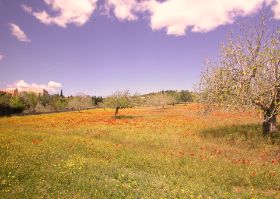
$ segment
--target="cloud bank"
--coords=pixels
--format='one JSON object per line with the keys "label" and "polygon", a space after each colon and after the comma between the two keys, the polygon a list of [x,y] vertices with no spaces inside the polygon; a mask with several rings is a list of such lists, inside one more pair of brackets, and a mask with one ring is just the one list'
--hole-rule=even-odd
{"label": "cloud bank", "polygon": [[10,30],[12,35],[18,40],[22,42],[31,42],[31,41],[27,36],[23,30],[17,25],[15,23],[11,23],[9,24],[10,26]]}
{"label": "cloud bank", "polygon": [[4,55],[0,54],[0,62],[4,57]]}
{"label": "cloud bank", "polygon": [[[233,23],[237,17],[243,17],[255,14],[263,7],[270,7],[273,13],[274,18],[280,20],[280,0],[212,0],[210,1],[206,0],[103,0],[98,4],[107,16],[114,15],[119,21],[136,21],[141,16],[149,20],[150,26],[152,30],[165,30],[168,35],[173,35],[178,36],[185,35],[187,31],[198,32],[208,32],[213,30],[220,26]],[[96,9],[98,0],[44,0],[45,3],[57,14],[52,16],[47,11],[34,11],[34,9],[24,4],[22,9],[31,14],[41,22],[48,25],[50,24],[54,24],[65,28],[67,25],[72,23],[79,26],[84,25],[89,19]]]}
{"label": "cloud bank", "polygon": [[29,91],[38,93],[42,93],[43,89],[44,89],[51,93],[55,93],[57,92],[63,87],[61,83],[53,81],[49,81],[48,84],[44,84],[28,83],[24,80],[20,80],[18,81],[17,81],[8,87],[6,90],[12,90],[17,89],[20,91]]}

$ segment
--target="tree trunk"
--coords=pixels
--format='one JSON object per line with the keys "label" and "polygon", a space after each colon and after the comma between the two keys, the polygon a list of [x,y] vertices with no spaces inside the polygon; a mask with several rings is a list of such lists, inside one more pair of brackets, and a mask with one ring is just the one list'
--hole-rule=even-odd
{"label": "tree trunk", "polygon": [[184,103],[186,107],[186,100]]}
{"label": "tree trunk", "polygon": [[115,116],[116,118],[119,110],[119,107],[116,107],[115,112]]}
{"label": "tree trunk", "polygon": [[270,135],[271,135],[276,132],[277,132],[277,128],[276,115],[274,114],[275,115],[267,114],[271,111],[265,111],[264,115],[263,128],[263,133],[265,136]]}

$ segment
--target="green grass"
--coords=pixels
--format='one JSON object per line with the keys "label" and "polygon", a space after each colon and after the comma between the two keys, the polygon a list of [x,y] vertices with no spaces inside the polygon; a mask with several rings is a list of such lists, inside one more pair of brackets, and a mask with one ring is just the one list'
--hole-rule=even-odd
{"label": "green grass", "polygon": [[128,117],[122,116],[117,119],[112,118],[113,110],[93,110],[80,113],[65,113],[20,117],[0,118],[0,198],[280,198],[280,166],[279,145],[267,141],[259,135],[260,130],[255,117],[247,117],[245,123],[243,119],[237,120],[235,116],[226,117],[213,115],[201,116],[194,105],[170,108],[163,111],[158,111],[151,109],[131,109],[120,112]]}

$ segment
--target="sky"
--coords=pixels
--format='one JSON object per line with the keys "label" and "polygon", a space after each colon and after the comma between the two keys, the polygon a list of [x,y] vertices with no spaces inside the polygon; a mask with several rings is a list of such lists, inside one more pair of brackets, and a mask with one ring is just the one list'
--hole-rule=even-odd
{"label": "sky", "polygon": [[144,0],[140,1],[134,0],[0,0],[0,88],[44,88],[54,93],[63,89],[64,95],[74,95],[81,92],[92,95],[105,96],[117,90],[128,89],[133,92],[143,93],[171,89],[177,90],[186,89],[193,89],[193,85],[198,82],[201,73],[205,67],[204,62],[206,58],[216,59],[221,42],[225,41],[226,35],[231,31],[237,31],[240,23],[255,23],[262,8],[271,15],[277,25],[280,18],[280,0]]}

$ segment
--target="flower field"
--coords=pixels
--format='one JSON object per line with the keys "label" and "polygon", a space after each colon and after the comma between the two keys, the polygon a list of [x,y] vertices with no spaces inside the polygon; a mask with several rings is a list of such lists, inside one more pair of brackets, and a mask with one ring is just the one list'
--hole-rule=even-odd
{"label": "flower field", "polygon": [[165,109],[143,108],[126,109],[120,111],[121,116],[116,119],[112,117],[114,111],[110,109],[98,109],[86,111],[0,118],[0,198],[280,198],[280,149],[279,138],[262,138],[258,117],[252,114],[224,113],[217,111],[205,115],[198,104],[188,104],[187,106],[179,105]]}

